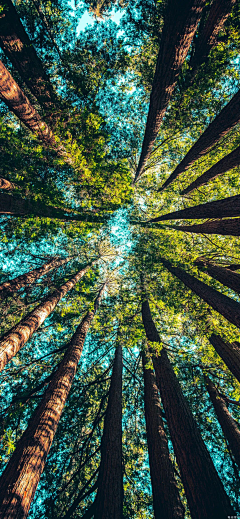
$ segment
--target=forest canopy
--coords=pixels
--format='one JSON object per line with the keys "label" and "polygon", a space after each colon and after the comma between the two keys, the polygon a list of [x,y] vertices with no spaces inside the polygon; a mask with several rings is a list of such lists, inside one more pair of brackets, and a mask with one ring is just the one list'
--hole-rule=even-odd
{"label": "forest canopy", "polygon": [[1,402],[0,415],[0,518],[60,519],[225,519],[240,515],[240,197],[239,186],[240,150],[240,0],[34,0],[0,0],[0,310],[1,314],[0,361]]}

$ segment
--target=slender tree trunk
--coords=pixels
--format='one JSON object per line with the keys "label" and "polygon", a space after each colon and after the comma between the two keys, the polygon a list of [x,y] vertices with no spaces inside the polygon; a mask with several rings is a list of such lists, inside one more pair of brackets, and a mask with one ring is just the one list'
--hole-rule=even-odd
{"label": "slender tree trunk", "polygon": [[160,258],[161,263],[173,274],[179,279],[196,294],[201,298],[208,304],[216,311],[218,312],[230,322],[239,328],[240,328],[240,304],[234,300],[228,297],[191,275],[181,268],[172,266],[170,262],[164,258]]}
{"label": "slender tree trunk", "polygon": [[149,220],[149,222],[156,222],[165,220],[182,219],[193,219],[210,218],[214,218],[235,217],[240,215],[240,195],[236,195],[231,197],[226,198],[191,207],[186,208],[181,210],[166,214],[156,218]]}
{"label": "slender tree trunk", "polygon": [[140,159],[135,178],[135,183],[142,173],[149,157],[155,141],[170,99],[174,89],[180,72],[198,25],[204,4],[206,0],[184,0],[180,3],[179,0],[169,0],[166,10],[165,20],[162,32],[161,41],[151,93],[149,110]]}
{"label": "slender tree trunk", "polygon": [[8,190],[12,190],[16,189],[17,186],[15,184],[4,178],[0,177],[0,189]]}
{"label": "slender tree trunk", "polygon": [[224,285],[228,287],[234,291],[238,293],[240,293],[240,274],[230,270],[230,269],[224,267],[208,264],[209,263],[204,264],[204,262],[195,262],[196,265],[201,265],[205,267],[207,273],[212,277],[217,280]]}
{"label": "slender tree trunk", "polygon": [[[180,385],[170,363],[164,347],[158,355],[150,347],[155,371],[157,384],[160,391],[162,403],[164,408],[174,450],[179,468],[189,507],[192,519],[226,519],[228,515],[235,515],[230,502],[216,471],[207,449],[203,441],[196,422],[181,389]],[[147,300],[142,303],[142,317],[147,339],[152,342],[161,342],[160,338],[152,318],[148,302]]]}
{"label": "slender tree trunk", "polygon": [[32,284],[33,283],[42,276],[43,276],[53,269],[57,268],[66,263],[70,261],[71,258],[67,258],[61,259],[56,257],[46,263],[42,266],[19,276],[15,278],[0,285],[0,301],[16,292],[22,288]]}
{"label": "slender tree trunk", "polygon": [[145,352],[142,353],[144,381],[144,401],[146,425],[149,460],[152,487],[154,515],[155,519],[184,519],[184,508],[181,502],[177,485],[174,476],[174,470],[169,453],[168,442],[164,429],[158,391],[154,374],[151,368],[146,367],[148,362]]}
{"label": "slender tree trunk", "polygon": [[189,232],[207,234],[229,235],[232,236],[240,236],[240,218],[235,218],[231,219],[227,219],[208,221],[201,224],[189,225],[190,226],[180,225],[182,226],[174,225],[170,227],[185,232]]}
{"label": "slender tree trunk", "polygon": [[0,20],[0,44],[4,52],[17,70],[26,84],[42,106],[48,111],[54,112],[54,101],[56,101],[56,95],[40,60],[23,26],[19,16],[11,0],[4,0]]}
{"label": "slender tree trunk", "polygon": [[220,161],[215,164],[208,170],[200,176],[194,181],[186,188],[179,194],[183,195],[188,194],[188,193],[201,186],[206,184],[213,179],[221,175],[235,167],[240,165],[240,146],[233,151],[221,159]]}
{"label": "slender tree trunk", "polygon": [[74,277],[67,282],[58,289],[54,291],[52,295],[48,297],[44,301],[25,317],[15,326],[3,336],[0,342],[0,372],[6,365],[18,352],[32,336],[34,332],[38,329],[45,320],[53,311],[58,303],[76,284],[80,280],[90,267],[92,265],[88,265],[77,273]]}
{"label": "slender tree trunk", "polygon": [[17,217],[22,216],[30,216],[34,215],[40,217],[45,217],[58,219],[66,221],[74,221],[100,223],[106,223],[106,218],[95,215],[89,212],[76,213],[73,210],[65,208],[60,208],[53,206],[47,205],[39,201],[34,201],[30,199],[24,199],[20,197],[13,196],[5,193],[0,193],[0,214],[9,214]]}
{"label": "slender tree trunk", "polygon": [[161,190],[165,189],[169,185],[182,173],[188,169],[193,163],[208,152],[212,147],[215,144],[231,130],[240,120],[240,90],[233,97],[229,103],[225,106],[195,143],[177,167],[162,186]]}
{"label": "slender tree trunk", "polygon": [[206,375],[204,376],[206,387],[208,392],[217,416],[219,422],[231,451],[234,457],[236,462],[240,469],[240,432],[239,425],[236,421],[231,415],[227,408],[225,400],[221,396],[211,380]]}
{"label": "slender tree trunk", "polygon": [[237,342],[230,343],[225,341],[218,335],[212,334],[209,339],[210,342],[218,354],[229,369],[239,382],[240,384],[240,348]]}
{"label": "slender tree trunk", "polygon": [[91,322],[100,303],[105,284],[101,289],[95,301],[94,310],[88,312],[81,322],[76,331],[61,362],[46,391],[40,404],[34,412],[27,429],[17,444],[16,448],[5,470],[0,479],[0,517],[7,519],[22,519],[26,518],[48,455],[63,409],[71,387],[82,351],[85,339]]}

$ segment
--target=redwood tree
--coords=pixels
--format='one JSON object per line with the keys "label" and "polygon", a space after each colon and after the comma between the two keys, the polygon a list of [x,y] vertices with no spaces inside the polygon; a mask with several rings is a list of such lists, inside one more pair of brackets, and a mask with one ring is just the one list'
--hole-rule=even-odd
{"label": "redwood tree", "polygon": [[222,359],[229,369],[237,379],[240,384],[240,348],[238,343],[234,342],[230,344],[229,342],[223,340],[220,336],[216,334],[212,334],[209,338],[210,342],[218,354]]}
{"label": "redwood tree", "polygon": [[228,287],[234,291],[238,293],[240,293],[240,274],[229,269],[221,266],[215,265],[210,264],[212,263],[205,263],[202,261],[200,262],[195,262],[196,265],[204,266],[206,271],[209,275],[217,280],[224,285]]}
{"label": "redwood tree", "polygon": [[175,225],[169,226],[180,231],[207,234],[229,235],[232,236],[240,236],[240,218],[231,218],[233,219],[214,220],[210,220],[205,222],[201,224],[185,225]]}

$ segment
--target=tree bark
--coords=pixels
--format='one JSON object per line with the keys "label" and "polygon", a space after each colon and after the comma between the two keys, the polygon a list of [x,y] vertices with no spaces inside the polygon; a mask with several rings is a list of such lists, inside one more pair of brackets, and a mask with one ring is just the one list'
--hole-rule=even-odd
{"label": "tree bark", "polygon": [[96,298],[93,311],[89,311],[85,316],[78,327],[70,342],[67,350],[43,397],[41,402],[34,412],[27,429],[17,444],[16,448],[5,470],[0,479],[0,517],[7,519],[22,519],[26,518],[48,455],[63,409],[71,387],[81,355],[85,339],[91,322],[96,312],[101,300],[105,286],[104,284]]}
{"label": "tree bark", "polygon": [[0,285],[0,301],[16,292],[22,288],[32,284],[33,283],[42,276],[43,276],[51,270],[56,268],[70,261],[71,258],[67,258],[61,259],[56,257],[46,263],[42,266],[33,270],[32,270]]}
{"label": "tree bark", "polygon": [[224,285],[228,287],[232,290],[238,293],[240,293],[240,274],[230,270],[224,267],[213,265],[209,263],[204,264],[204,262],[195,262],[196,265],[201,265],[205,267],[207,273],[212,277],[217,280]]}
{"label": "tree bark", "polygon": [[34,95],[47,112],[54,112],[54,101],[56,101],[56,95],[50,81],[36,52],[23,26],[19,16],[11,0],[4,0],[3,8],[0,19],[0,45],[6,55],[18,71],[24,81]]}
{"label": "tree bark", "polygon": [[107,409],[104,423],[104,427],[101,445],[101,459],[98,480],[98,489],[95,502],[96,506],[94,516],[95,519],[121,519],[123,511],[123,481],[122,458],[122,346],[119,344],[116,350],[109,394]]}
{"label": "tree bark", "polygon": [[162,186],[161,190],[165,189],[169,185],[182,173],[188,169],[193,163],[208,152],[212,147],[215,144],[231,130],[240,120],[240,91],[238,91],[229,102],[216,117],[199,138],[188,152],[184,158]]}
{"label": "tree bark", "polygon": [[77,273],[74,277],[64,284],[58,289],[54,291],[52,295],[48,297],[30,313],[26,316],[15,326],[3,336],[0,342],[0,373],[8,362],[12,359],[31,337],[33,334],[53,311],[58,303],[76,284],[80,280],[90,267],[92,265],[88,265]]}
{"label": "tree bark", "polygon": [[215,310],[228,320],[230,322],[239,328],[240,328],[240,304],[234,300],[228,297],[191,275],[181,268],[173,266],[169,261],[161,257],[160,260],[163,265],[173,274],[179,279],[196,294],[201,298]]}
{"label": "tree bark", "polygon": [[162,33],[160,46],[152,88],[148,115],[142,149],[138,167],[136,173],[134,182],[136,182],[143,172],[144,168],[149,157],[155,141],[170,99],[174,89],[184,61],[186,57],[198,24],[201,15],[205,0],[184,0],[180,2],[177,0],[169,0],[166,10],[165,20]]}
{"label": "tree bark", "polygon": [[22,216],[33,216],[53,218],[62,220],[67,221],[77,221],[98,223],[102,223],[106,222],[106,218],[97,216],[92,213],[83,212],[82,214],[74,213],[74,210],[47,205],[40,201],[36,201],[29,199],[24,199],[20,197],[13,196],[5,193],[0,193],[0,214],[7,214],[12,215],[17,217]]}
{"label": "tree bark", "polygon": [[12,190],[16,189],[17,186],[15,184],[4,178],[0,177],[0,189],[8,190]]}
{"label": "tree bark", "polygon": [[240,146],[234,150],[230,153],[224,157],[218,162],[194,181],[186,188],[179,194],[184,195],[188,193],[201,186],[206,184],[213,179],[221,175],[235,167],[240,165]]}
{"label": "tree bark", "polygon": [[238,343],[234,342],[230,344],[229,342],[225,341],[218,335],[212,334],[209,339],[210,342],[218,354],[229,369],[239,382],[240,384],[240,348]]}
{"label": "tree bark", "polygon": [[182,219],[190,219],[213,218],[219,218],[240,216],[240,195],[236,195],[231,197],[226,198],[191,207],[186,208],[181,210],[166,214],[156,218],[149,220],[149,222],[156,222],[165,220]]}
{"label": "tree bark", "polygon": [[144,381],[144,400],[146,427],[148,448],[150,471],[152,487],[154,515],[155,519],[184,519],[184,508],[181,502],[177,485],[174,476],[174,468],[170,456],[168,446],[168,441],[164,429],[158,391],[154,374],[151,368],[146,367],[148,360],[144,351],[142,354]]}
{"label": "tree bark", "polygon": [[[160,391],[162,403],[164,408],[174,450],[179,468],[189,507],[192,519],[226,519],[228,515],[235,515],[207,449],[203,441],[196,422],[181,389],[180,385],[170,363],[165,348],[158,354],[149,346],[152,355],[157,384]],[[147,339],[152,342],[161,342],[160,338],[152,318],[149,306],[148,301],[144,301],[142,305],[142,317]]]}
{"label": "tree bark", "polygon": [[208,221],[201,224],[189,225],[190,226],[180,225],[182,226],[174,225],[170,227],[184,232],[189,232],[207,234],[229,235],[232,236],[240,236],[240,218],[235,218],[231,219],[218,220]]}
{"label": "tree bark", "polygon": [[212,382],[207,375],[204,375],[207,390],[216,413],[219,422],[231,451],[239,468],[240,468],[240,432],[239,425],[229,412],[224,399],[220,394]]}

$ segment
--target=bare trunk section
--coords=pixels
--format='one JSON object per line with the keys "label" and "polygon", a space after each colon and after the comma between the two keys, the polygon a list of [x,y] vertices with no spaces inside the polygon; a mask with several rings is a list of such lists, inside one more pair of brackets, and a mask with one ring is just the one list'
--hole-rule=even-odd
{"label": "bare trunk section", "polygon": [[224,285],[228,287],[232,290],[238,293],[240,293],[240,274],[230,270],[230,269],[224,267],[213,265],[209,263],[204,264],[204,262],[195,262],[196,265],[204,266],[206,270],[207,273],[212,277],[217,280]]}
{"label": "bare trunk section", "polygon": [[141,154],[134,182],[136,182],[143,172],[144,168],[149,157],[155,141],[170,99],[174,89],[180,72],[199,22],[205,0],[184,0],[180,2],[177,0],[169,0],[167,6],[165,20],[162,33],[160,46],[152,88],[150,99],[150,104]]}
{"label": "bare trunk section", "polygon": [[240,328],[240,304],[234,300],[228,297],[191,275],[181,268],[173,266],[169,261],[164,258],[160,258],[161,263],[173,274],[179,279],[196,294],[201,298],[208,304],[216,311],[218,312],[230,322],[239,328]]}
{"label": "bare trunk section", "polygon": [[160,190],[164,189],[169,185],[182,173],[188,169],[193,163],[208,152],[212,147],[215,144],[231,130],[240,120],[240,90],[233,97],[229,103],[225,106],[195,143],[177,167],[165,182]]}
{"label": "bare trunk section", "polygon": [[[162,403],[164,408],[173,445],[188,503],[192,519],[226,519],[228,515],[233,515],[234,513],[227,495],[219,478],[207,449],[203,441],[196,422],[181,389],[180,385],[170,363],[164,347],[158,355],[149,346],[153,360],[157,384],[160,391]],[[152,318],[149,306],[148,301],[144,301],[142,305],[142,316],[144,326],[148,340],[152,342],[161,342],[160,338]]]}
{"label": "bare trunk section", "polygon": [[54,258],[49,261],[42,266],[19,276],[15,278],[0,285],[0,300],[2,300],[15,292],[16,292],[22,288],[27,286],[33,283],[42,276],[46,274],[51,270],[56,268],[70,261],[71,258],[66,258],[62,259],[58,258]]}
{"label": "bare trunk section", "polygon": [[101,459],[98,480],[98,489],[95,502],[96,506],[94,516],[95,519],[121,519],[123,511],[123,481],[122,458],[122,348],[120,343],[116,349],[107,408],[104,424],[104,429],[101,444]]}
{"label": "bare trunk section", "polygon": [[210,342],[218,354],[229,369],[240,383],[240,351],[239,344],[236,342],[230,343],[224,340],[218,335],[212,334],[209,339]]}
{"label": "bare trunk section", "polygon": [[174,468],[170,456],[168,446],[168,441],[165,432],[163,423],[158,391],[154,374],[151,368],[147,367],[148,360],[144,351],[142,354],[144,381],[144,402],[148,449],[153,498],[154,519],[184,519],[184,508],[181,502],[176,482],[174,476]]}
{"label": "bare trunk section", "polygon": [[240,165],[240,146],[234,150],[223,158],[204,173],[199,177],[180,193],[182,195],[188,194],[188,193],[201,186],[206,184],[213,179],[221,175],[235,167]]}
{"label": "bare trunk section", "polygon": [[0,370],[1,372],[6,365],[18,352],[31,337],[35,331],[39,328],[44,321],[53,311],[58,303],[76,284],[83,276],[90,267],[90,264],[76,274],[73,278],[56,290],[49,297],[26,316],[15,326],[3,336],[0,342]]}
{"label": "bare trunk section", "polygon": [[8,180],[4,178],[0,177],[0,189],[8,190],[12,190],[16,189],[16,185]]}
{"label": "bare trunk section", "polygon": [[206,375],[204,376],[206,387],[208,392],[217,416],[219,422],[231,451],[234,457],[236,462],[240,469],[240,432],[239,425],[236,421],[231,415],[227,408],[225,400],[221,396],[211,380]]}
{"label": "bare trunk section", "polygon": [[101,289],[95,302],[93,311],[89,311],[83,319],[77,329],[60,364],[47,389],[40,404],[34,412],[27,429],[17,444],[16,448],[5,470],[0,479],[0,517],[7,519],[22,519],[26,518],[48,455],[63,409],[71,387],[82,351],[85,339],[91,322],[100,303],[105,284]]}
{"label": "bare trunk section", "polygon": [[80,213],[76,213],[72,210],[67,208],[60,208],[53,206],[47,205],[40,201],[36,201],[29,199],[24,199],[20,197],[14,196],[4,193],[0,193],[0,214],[7,214],[12,215],[17,217],[22,216],[30,216],[34,215],[40,217],[45,217],[58,219],[66,221],[72,221],[104,223],[107,220],[103,217],[100,217],[91,213],[84,212]]}
{"label": "bare trunk section", "polygon": [[47,112],[54,112],[54,99],[56,102],[56,95],[40,60],[23,26],[19,16],[11,0],[4,0],[3,11],[1,11],[0,24],[0,44],[4,52],[17,70],[26,84],[37,99]]}
{"label": "bare trunk section", "polygon": [[156,218],[149,220],[149,222],[156,222],[165,220],[182,219],[193,219],[210,218],[214,218],[235,217],[240,215],[240,195],[236,195],[231,197],[226,198],[191,207],[186,208],[181,210],[166,214]]}
{"label": "bare trunk section", "polygon": [[176,225],[170,226],[173,228],[185,232],[189,232],[207,234],[229,235],[232,236],[240,236],[240,218],[236,218],[232,219],[216,220],[206,222],[201,224],[197,224],[188,226],[182,225],[180,226]]}

